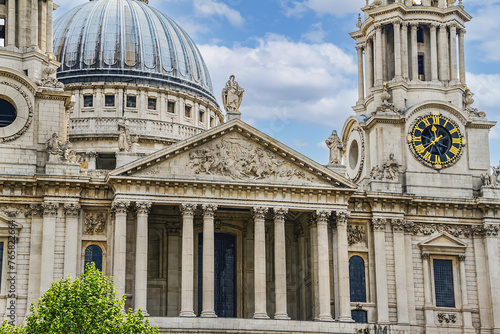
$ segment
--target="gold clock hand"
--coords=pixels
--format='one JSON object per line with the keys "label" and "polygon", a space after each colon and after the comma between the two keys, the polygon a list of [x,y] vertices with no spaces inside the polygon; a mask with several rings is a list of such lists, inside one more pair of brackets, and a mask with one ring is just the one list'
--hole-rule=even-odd
{"label": "gold clock hand", "polygon": [[437,137],[437,134],[436,133],[437,129],[434,124],[431,128],[431,130],[434,134],[434,139],[438,138]]}

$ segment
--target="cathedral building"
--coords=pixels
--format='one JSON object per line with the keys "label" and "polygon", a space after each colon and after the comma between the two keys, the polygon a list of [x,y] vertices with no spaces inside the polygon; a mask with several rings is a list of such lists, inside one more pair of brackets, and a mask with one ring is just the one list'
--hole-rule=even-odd
{"label": "cathedral building", "polygon": [[30,307],[54,281],[66,276],[76,277],[91,261],[106,275],[113,276],[117,292],[127,297],[126,308],[139,309],[164,333],[500,333],[500,248],[498,237],[500,222],[500,167],[490,172],[488,137],[494,123],[473,106],[473,94],[466,86],[464,40],[466,23],[471,19],[460,0],[368,0],[353,34],[358,57],[359,98],[339,137],[335,131],[326,142],[331,151],[329,165],[323,166],[243,122],[238,110],[243,90],[232,77],[223,91],[226,116],[216,101],[208,69],[195,43],[178,24],[143,0],[95,0],[84,3],[52,22],[53,0],[0,0],[0,317],[20,324]]}

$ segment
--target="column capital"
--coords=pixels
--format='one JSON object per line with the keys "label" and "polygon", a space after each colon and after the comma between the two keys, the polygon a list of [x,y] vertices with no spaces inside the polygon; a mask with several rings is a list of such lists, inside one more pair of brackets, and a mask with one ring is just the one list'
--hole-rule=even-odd
{"label": "column capital", "polygon": [[274,219],[277,220],[284,220],[285,218],[285,216],[288,212],[288,208],[275,208],[273,209],[274,213]]}
{"label": "column capital", "polygon": [[391,219],[391,225],[394,232],[404,232],[405,230],[405,220],[403,219],[398,218],[396,219]]}
{"label": "column capital", "polygon": [[459,28],[458,32],[459,36],[462,36],[462,38],[464,34],[465,35],[467,31],[466,30],[465,28]]}
{"label": "column capital", "polygon": [[498,237],[499,227],[498,225],[489,224],[485,224],[484,227],[484,233],[486,237]]}
{"label": "column capital", "polygon": [[376,230],[384,230],[387,223],[387,219],[385,218],[372,218],[372,219],[371,223],[375,231]]}
{"label": "column capital", "polygon": [[81,208],[80,204],[76,203],[65,203],[64,206],[65,215],[69,217],[76,217],[79,215]]}
{"label": "column capital", "polygon": [[428,253],[422,253],[421,255],[421,259],[424,260],[429,260],[430,258],[430,254]]}
{"label": "column capital", "polygon": [[439,24],[439,28],[443,30],[446,30],[447,26],[447,24],[443,23],[441,24]]}
{"label": "column capital", "polygon": [[316,213],[316,223],[319,224],[327,224],[329,216],[330,218],[331,212],[332,211],[325,210],[317,210]]}
{"label": "column capital", "polygon": [[87,152],[86,155],[90,158],[96,158],[98,154],[97,152]]}
{"label": "column capital", "polygon": [[446,25],[451,29],[456,29],[458,26],[456,22],[451,22]]}
{"label": "column capital", "polygon": [[405,21],[402,21],[401,24],[403,30],[407,30],[408,25],[409,27],[409,22]]}
{"label": "column capital", "polygon": [[205,218],[206,217],[214,217],[215,213],[215,212],[217,209],[217,205],[211,204],[203,204],[202,206],[202,210]]}
{"label": "column capital", "polygon": [[378,23],[374,25],[374,30],[377,30],[375,31],[380,30],[382,29],[382,24]]}
{"label": "column capital", "polygon": [[46,216],[55,216],[57,215],[57,211],[59,207],[59,203],[49,202],[45,202],[47,203],[42,203],[43,215]]}
{"label": "column capital", "polygon": [[146,215],[149,214],[151,206],[152,206],[152,202],[136,202],[137,213],[140,214]]}
{"label": "column capital", "polygon": [[26,216],[32,215],[35,216],[42,216],[43,214],[43,209],[41,204],[30,204],[29,209],[26,210],[25,215]]}
{"label": "column capital", "polygon": [[350,216],[350,212],[348,211],[338,211],[336,212],[337,222],[337,226],[347,226],[347,223]]}
{"label": "column capital", "polygon": [[395,27],[402,24],[402,20],[399,18],[394,18],[396,19],[391,20],[391,22],[393,25]]}
{"label": "column capital", "polygon": [[437,23],[432,23],[429,25],[430,27],[431,32],[432,30],[436,30],[438,28],[439,24]]}
{"label": "column capital", "polygon": [[460,255],[459,254],[458,259],[460,262],[464,262],[466,260],[466,256],[464,255]]}
{"label": "column capital", "polygon": [[361,51],[361,52],[363,51],[365,47],[364,43],[360,43],[359,45],[358,43],[355,47],[358,52]]}
{"label": "column capital", "polygon": [[412,30],[416,30],[418,28],[419,24],[418,22],[411,22],[409,23],[410,25]]}
{"label": "column capital", "polygon": [[116,214],[126,214],[127,212],[128,207],[130,206],[130,202],[128,201],[114,201],[112,204],[112,209],[115,213]]}
{"label": "column capital", "polygon": [[268,208],[266,207],[254,207],[252,210],[252,212],[254,219],[258,219],[262,220],[265,219],[266,213],[268,212]]}
{"label": "column capital", "polygon": [[188,203],[184,203],[179,206],[182,215],[185,216],[189,216],[193,217],[194,216],[194,212],[196,209],[197,205],[195,204]]}

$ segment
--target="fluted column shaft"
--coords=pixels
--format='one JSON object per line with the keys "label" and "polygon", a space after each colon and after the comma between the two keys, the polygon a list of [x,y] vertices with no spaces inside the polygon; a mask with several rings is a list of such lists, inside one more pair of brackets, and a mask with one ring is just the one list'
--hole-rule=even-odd
{"label": "fluted column shaft", "polygon": [[412,22],[411,27],[411,58],[412,78],[410,78],[414,81],[419,80],[418,73],[418,49],[417,34],[418,24]]}
{"label": "fluted column shaft", "polygon": [[202,310],[201,317],[216,317],[214,301],[215,285],[214,254],[214,217],[217,206],[215,205],[202,205],[203,213],[203,279],[203,291]]}
{"label": "fluted column shaft", "polygon": [[382,29],[381,25],[379,25],[375,27],[376,32],[375,41],[375,70],[376,68],[375,75],[376,79],[375,80],[375,86],[379,86],[383,84],[383,59],[382,48],[384,47],[382,37]]}
{"label": "fluted column shaft", "polygon": [[401,20],[397,20],[393,22],[394,38],[394,50],[395,72],[395,79],[399,82],[402,78],[402,71],[401,50]]}
{"label": "fluted column shaft", "polygon": [[287,293],[286,270],[286,255],[285,232],[285,216],[289,209],[279,208],[274,210],[274,243],[275,263],[274,267],[275,271],[275,288],[276,312],[274,316],[275,319],[279,319],[286,320],[290,319],[287,313]]}
{"label": "fluted column shaft", "polygon": [[349,212],[337,212],[337,241],[338,273],[339,295],[339,321],[352,322],[350,306],[350,300],[349,263],[348,246],[347,225],[349,216]]}
{"label": "fluted column shaft", "polygon": [[40,275],[40,293],[43,294],[50,286],[54,279],[54,262],[55,240],[55,232],[56,218],[59,205],[58,203],[42,203],[43,213],[43,228],[42,230],[43,240],[41,248],[41,258],[43,262]]}
{"label": "fluted column shaft", "polygon": [[77,266],[78,252],[78,243],[74,241],[78,240],[78,222],[80,211],[80,205],[77,203],[69,203],[64,205],[65,217],[66,217],[65,240],[64,265],[64,277],[69,276],[73,279],[77,278],[78,270]]}
{"label": "fluted column shaft", "polygon": [[377,306],[378,323],[389,323],[388,295],[387,286],[386,261],[385,238],[385,227],[388,220],[381,218],[373,218],[372,223],[373,227],[374,241],[375,272],[376,284]]}
{"label": "fluted column shaft", "polygon": [[450,27],[450,37],[449,41],[450,53],[450,59],[451,79],[453,84],[458,84],[458,76],[457,65],[458,67],[457,60],[457,46],[456,42],[457,34],[457,28],[455,24],[451,24]]}
{"label": "fluted column shaft", "polygon": [[358,58],[358,104],[363,102],[364,98],[364,75],[363,71],[364,67],[363,66],[363,46],[361,45],[357,45],[359,46],[356,46]]}
{"label": "fluted column shaft", "polygon": [[254,240],[255,244],[254,249],[254,283],[255,307],[254,318],[261,319],[266,319],[270,317],[267,315],[266,286],[266,253],[265,230],[265,216],[268,209],[261,207],[257,207],[253,209],[254,219]]}
{"label": "fluted column shaft", "polygon": [[437,25],[435,24],[431,24],[430,29],[430,36],[431,58],[431,77],[432,81],[438,81],[438,60],[437,47],[438,49],[437,40]]}
{"label": "fluted column shaft", "polygon": [[368,39],[366,43],[365,55],[366,65],[365,63],[366,71],[366,90],[368,94],[370,90],[373,86],[374,75],[373,70],[373,39]]}
{"label": "fluted column shaft", "polygon": [[136,246],[135,263],[135,280],[134,305],[136,310],[142,310],[143,315],[147,315],[147,284],[148,244],[148,216],[152,203],[150,202],[136,202],[137,212]]}
{"label": "fluted column shaft", "polygon": [[448,55],[449,45],[447,35],[447,29],[446,25],[442,24],[439,30],[439,79],[442,81],[450,81],[449,74],[449,53]]}
{"label": "fluted column shaft", "polygon": [[409,74],[408,55],[408,30],[407,32],[408,23],[403,21],[402,26],[402,75],[404,79],[409,79]]}
{"label": "fluted column shaft", "polygon": [[180,207],[182,215],[182,255],[181,278],[181,308],[180,317],[195,317],[194,308],[194,229],[193,225],[194,215],[194,210],[196,209],[196,205],[192,204],[182,204]]}
{"label": "fluted column shaft", "polygon": [[460,77],[460,81],[462,85],[466,85],[466,81],[465,60],[464,39],[464,34],[466,33],[465,29],[460,29],[459,34],[459,65]]}
{"label": "fluted column shaft", "polygon": [[130,203],[125,201],[118,201],[113,203],[112,207],[115,213],[114,245],[114,249],[113,254],[114,258],[113,265],[113,274],[116,291],[119,298],[121,298],[125,293],[126,260],[126,231],[127,209]]}

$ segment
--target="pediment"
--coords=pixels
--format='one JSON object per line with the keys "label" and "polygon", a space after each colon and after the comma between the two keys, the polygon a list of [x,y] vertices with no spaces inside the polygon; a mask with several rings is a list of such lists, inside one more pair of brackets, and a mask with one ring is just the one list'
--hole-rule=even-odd
{"label": "pediment", "polygon": [[144,178],[207,182],[237,182],[272,185],[325,186],[355,190],[356,185],[344,177],[315,162],[246,124],[240,120],[236,119],[204,132],[123,166],[110,173],[110,177],[121,176]]}
{"label": "pediment", "polygon": [[[1,211],[0,212],[0,230],[7,230],[13,227],[15,228],[13,229],[19,229],[23,227],[20,223],[15,222],[15,220],[10,218],[7,214]],[[13,225],[10,223],[13,222]]]}
{"label": "pediment", "polygon": [[446,232],[442,232],[435,236],[434,236],[429,239],[422,242],[419,245],[424,252],[452,253],[463,253],[468,246],[468,245],[459,239]]}

